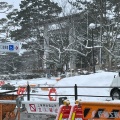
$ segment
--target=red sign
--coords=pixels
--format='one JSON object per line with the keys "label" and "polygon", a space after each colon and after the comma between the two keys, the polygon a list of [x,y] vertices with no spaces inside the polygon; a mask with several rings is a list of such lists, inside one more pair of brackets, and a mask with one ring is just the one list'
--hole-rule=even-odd
{"label": "red sign", "polygon": [[29,104],[31,112],[36,112],[36,109],[35,104]]}

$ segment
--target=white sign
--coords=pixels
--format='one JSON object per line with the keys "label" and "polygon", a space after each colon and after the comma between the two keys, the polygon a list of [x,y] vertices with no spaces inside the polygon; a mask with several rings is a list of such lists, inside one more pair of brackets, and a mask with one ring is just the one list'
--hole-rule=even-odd
{"label": "white sign", "polygon": [[39,113],[46,114],[51,114],[56,115],[58,112],[59,107],[59,103],[56,101],[50,101],[46,102],[48,101],[44,102],[34,102],[28,101],[24,101],[21,103],[26,105],[25,106],[27,110],[28,113],[32,113],[41,114]]}
{"label": "white sign", "polygon": [[20,45],[20,43],[0,43],[0,52],[12,52],[19,53],[21,48]]}

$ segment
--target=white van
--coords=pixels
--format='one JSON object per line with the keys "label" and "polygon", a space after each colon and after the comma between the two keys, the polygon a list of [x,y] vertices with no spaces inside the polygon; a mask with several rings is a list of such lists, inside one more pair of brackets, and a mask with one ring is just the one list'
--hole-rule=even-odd
{"label": "white van", "polygon": [[120,73],[119,71],[117,76],[114,76],[114,78],[110,86],[111,87],[110,90],[110,95],[114,101],[114,99],[115,99],[119,100],[117,99],[120,99]]}

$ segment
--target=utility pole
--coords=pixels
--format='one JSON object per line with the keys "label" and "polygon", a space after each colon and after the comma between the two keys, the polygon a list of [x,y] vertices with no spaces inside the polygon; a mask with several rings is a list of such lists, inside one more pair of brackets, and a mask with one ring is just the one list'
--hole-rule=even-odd
{"label": "utility pole", "polygon": [[95,28],[95,24],[93,23],[92,22],[89,26],[90,30],[91,28],[92,34],[92,61],[93,73],[97,72],[95,70],[95,61],[94,48],[94,40],[93,31]]}
{"label": "utility pole", "polygon": [[93,73],[95,73],[95,60],[94,55],[95,57],[94,52],[94,39],[93,32],[93,28],[92,30],[92,52],[93,62],[92,60],[93,68]]}

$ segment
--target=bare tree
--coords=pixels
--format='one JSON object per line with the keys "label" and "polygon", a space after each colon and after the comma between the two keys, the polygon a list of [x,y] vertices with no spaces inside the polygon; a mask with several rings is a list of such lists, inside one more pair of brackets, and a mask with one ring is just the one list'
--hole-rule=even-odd
{"label": "bare tree", "polygon": [[[73,2],[70,0],[69,0],[69,4],[70,3],[74,6],[75,6],[83,12],[85,13],[86,12],[89,14],[87,18],[88,18],[88,23],[86,21],[86,25],[87,24],[92,22],[92,23],[96,24],[96,28],[94,30],[94,39],[96,40],[96,44],[100,46],[102,46],[102,48],[100,47],[99,55],[99,60],[100,68],[102,63],[105,65],[103,66],[109,67],[110,70],[112,66],[112,64],[114,59],[118,58],[119,55],[114,52],[116,51],[115,49],[117,44],[116,44],[118,39],[119,31],[119,22],[120,22],[118,17],[119,15],[118,10],[119,12],[119,8],[120,2],[118,1],[114,2],[106,0],[95,1],[97,0],[89,1],[90,2],[80,0],[75,2]],[[89,33],[90,35],[90,32]]]}

